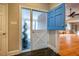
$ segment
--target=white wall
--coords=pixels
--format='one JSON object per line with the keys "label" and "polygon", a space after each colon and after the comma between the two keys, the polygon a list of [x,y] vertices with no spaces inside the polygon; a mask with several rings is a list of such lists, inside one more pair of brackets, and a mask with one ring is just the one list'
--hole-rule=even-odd
{"label": "white wall", "polygon": [[59,46],[58,47],[59,43],[58,36],[58,31],[55,31],[51,30],[53,31],[48,31],[49,33],[49,38],[48,47],[52,49],[54,52],[58,52]]}

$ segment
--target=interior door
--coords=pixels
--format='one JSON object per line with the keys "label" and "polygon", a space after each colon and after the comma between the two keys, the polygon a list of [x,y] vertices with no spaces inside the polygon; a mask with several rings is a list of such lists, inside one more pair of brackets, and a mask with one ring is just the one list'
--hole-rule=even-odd
{"label": "interior door", "polygon": [[47,25],[47,13],[46,12],[36,11],[38,10],[33,10],[32,13],[32,50],[36,50],[46,48],[48,47],[48,38]]}
{"label": "interior door", "polygon": [[0,4],[0,55],[6,55],[7,51],[7,40],[8,42],[7,37],[6,33],[7,35],[7,29],[6,29],[8,24],[7,23],[7,17],[6,19],[7,15],[7,4]]}

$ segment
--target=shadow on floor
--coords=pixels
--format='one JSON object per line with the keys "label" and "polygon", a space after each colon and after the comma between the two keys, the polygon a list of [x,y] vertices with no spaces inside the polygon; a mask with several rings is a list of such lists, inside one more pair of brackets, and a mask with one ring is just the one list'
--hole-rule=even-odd
{"label": "shadow on floor", "polygon": [[16,55],[17,56],[59,56],[61,55],[57,54],[49,48],[46,48],[38,50],[27,52],[26,52]]}

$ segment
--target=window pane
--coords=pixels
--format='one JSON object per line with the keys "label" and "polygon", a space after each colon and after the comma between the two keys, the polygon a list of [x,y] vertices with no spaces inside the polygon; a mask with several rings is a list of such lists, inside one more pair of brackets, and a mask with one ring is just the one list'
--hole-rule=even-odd
{"label": "window pane", "polygon": [[30,10],[26,9],[22,9],[22,50],[30,49],[31,45],[30,44]]}
{"label": "window pane", "polygon": [[32,17],[33,15],[33,21],[32,26],[33,28],[31,29],[36,30],[46,30],[47,28],[47,13],[43,12],[35,11],[31,12],[33,13]]}

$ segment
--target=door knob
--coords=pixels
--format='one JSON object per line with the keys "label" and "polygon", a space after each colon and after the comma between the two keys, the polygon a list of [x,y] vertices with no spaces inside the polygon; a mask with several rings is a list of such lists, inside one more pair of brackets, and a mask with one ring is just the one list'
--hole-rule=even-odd
{"label": "door knob", "polygon": [[3,33],[3,35],[6,35],[6,33]]}

